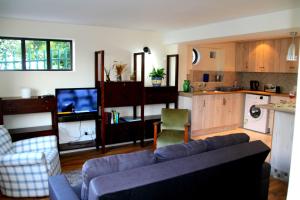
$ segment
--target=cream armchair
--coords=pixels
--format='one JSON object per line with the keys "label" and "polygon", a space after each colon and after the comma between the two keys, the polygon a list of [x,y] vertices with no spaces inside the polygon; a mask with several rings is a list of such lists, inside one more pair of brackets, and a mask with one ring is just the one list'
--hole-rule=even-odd
{"label": "cream armchair", "polygon": [[56,136],[45,136],[22,140],[12,143],[10,135],[4,127],[0,127],[0,185],[1,193],[7,196],[14,197],[37,197],[49,195],[48,182],[48,177],[54,175],[58,174],[61,172],[59,156],[57,146]]}

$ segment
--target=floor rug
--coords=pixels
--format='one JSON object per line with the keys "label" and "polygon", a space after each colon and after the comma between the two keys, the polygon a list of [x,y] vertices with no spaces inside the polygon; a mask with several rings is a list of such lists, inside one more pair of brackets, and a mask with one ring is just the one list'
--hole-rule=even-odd
{"label": "floor rug", "polygon": [[68,171],[70,172],[62,173],[65,175],[69,182],[71,186],[75,186],[83,182],[82,181],[81,169],[77,169],[79,170]]}

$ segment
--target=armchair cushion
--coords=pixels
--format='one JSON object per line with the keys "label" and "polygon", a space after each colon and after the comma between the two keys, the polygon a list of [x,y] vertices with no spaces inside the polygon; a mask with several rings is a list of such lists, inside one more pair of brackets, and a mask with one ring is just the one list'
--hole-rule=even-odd
{"label": "armchair cushion", "polygon": [[185,143],[179,144],[170,145],[159,148],[155,150],[154,154],[157,162],[161,162],[178,158],[180,158],[193,155],[204,152],[207,150],[207,143],[202,140],[194,140],[196,141],[192,141],[186,144]]}
{"label": "armchair cushion", "polygon": [[0,128],[0,155],[3,155],[8,153],[12,153],[13,151],[13,146],[10,134],[8,133],[7,129],[2,126]]}
{"label": "armchair cushion", "polygon": [[184,130],[184,126],[187,122],[188,124],[188,110],[186,109],[166,109],[164,108],[162,109],[161,118],[162,123],[161,128],[162,130],[166,129],[171,130]]}

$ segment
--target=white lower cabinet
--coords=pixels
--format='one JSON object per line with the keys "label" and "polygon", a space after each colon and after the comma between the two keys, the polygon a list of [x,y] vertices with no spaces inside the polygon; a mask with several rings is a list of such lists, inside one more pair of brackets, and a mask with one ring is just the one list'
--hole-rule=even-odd
{"label": "white lower cabinet", "polygon": [[271,162],[272,171],[272,175],[279,178],[284,180],[288,180],[289,176],[291,159],[292,147],[293,142],[294,122],[295,115],[291,113],[287,113],[283,112],[275,111],[274,122],[273,134],[272,139]]}

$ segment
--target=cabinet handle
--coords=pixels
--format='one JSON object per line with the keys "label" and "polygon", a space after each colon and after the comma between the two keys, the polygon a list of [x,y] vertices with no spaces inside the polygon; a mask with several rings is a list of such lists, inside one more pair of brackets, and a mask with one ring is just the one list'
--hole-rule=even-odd
{"label": "cabinet handle", "polygon": [[294,66],[290,66],[289,69],[295,69],[295,67]]}
{"label": "cabinet handle", "polygon": [[226,105],[226,100],[227,99],[223,98],[223,105]]}
{"label": "cabinet handle", "polygon": [[204,108],[206,104],[205,100],[204,99],[203,106]]}

